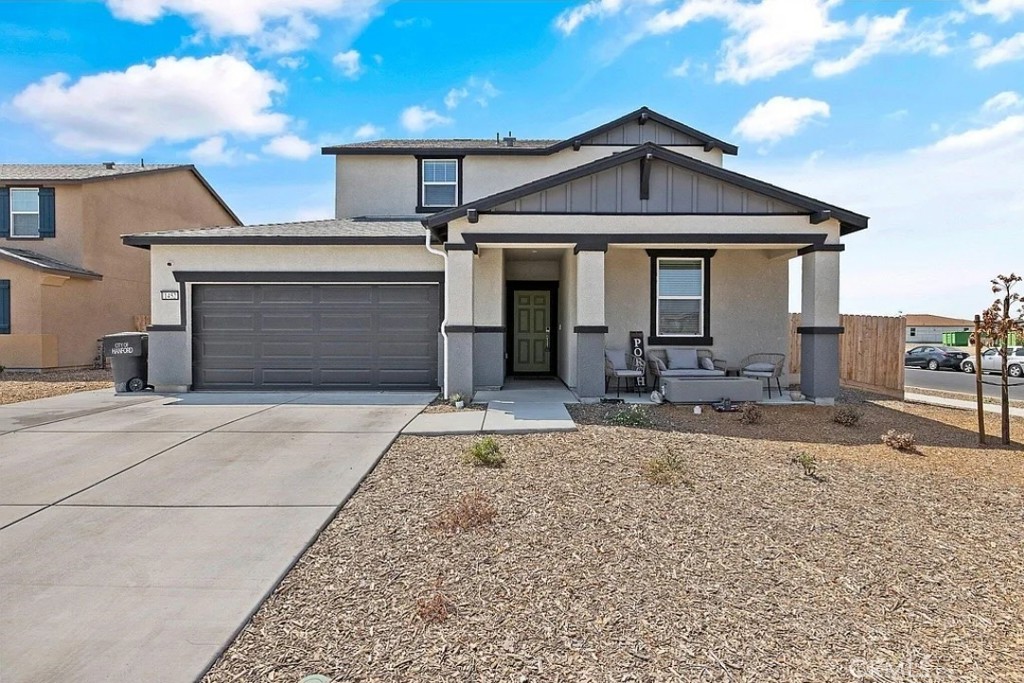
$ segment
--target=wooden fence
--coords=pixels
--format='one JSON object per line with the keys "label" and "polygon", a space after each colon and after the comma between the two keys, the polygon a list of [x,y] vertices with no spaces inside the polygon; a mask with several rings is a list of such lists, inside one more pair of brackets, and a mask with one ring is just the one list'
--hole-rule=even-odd
{"label": "wooden fence", "polygon": [[[846,331],[840,337],[839,363],[841,384],[902,398],[904,389],[905,319],[901,317],[865,316],[860,315],[841,315],[841,324]],[[800,336],[796,331],[800,323],[800,314],[790,314],[789,372],[800,375]]]}

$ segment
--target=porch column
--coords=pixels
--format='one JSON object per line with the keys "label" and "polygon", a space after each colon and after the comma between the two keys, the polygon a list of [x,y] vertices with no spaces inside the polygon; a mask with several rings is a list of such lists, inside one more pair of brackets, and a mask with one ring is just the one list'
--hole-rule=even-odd
{"label": "porch column", "polygon": [[802,256],[802,300],[801,323],[797,330],[801,335],[801,392],[817,404],[832,405],[839,392],[839,336],[844,331],[840,324],[839,301],[839,256],[844,247],[840,244],[815,245],[799,251]]}
{"label": "porch column", "polygon": [[447,244],[448,257],[446,275],[446,297],[445,306],[448,343],[445,361],[447,384],[444,388],[446,397],[459,392],[469,403],[474,392],[473,357],[474,318],[473,314],[474,292],[474,251],[470,245],[458,244]]}
{"label": "porch column", "polygon": [[605,335],[608,330],[605,314],[605,247],[579,245],[577,249],[576,296],[576,325],[574,329],[577,341],[577,393],[581,399],[597,400],[605,396],[604,355]]}

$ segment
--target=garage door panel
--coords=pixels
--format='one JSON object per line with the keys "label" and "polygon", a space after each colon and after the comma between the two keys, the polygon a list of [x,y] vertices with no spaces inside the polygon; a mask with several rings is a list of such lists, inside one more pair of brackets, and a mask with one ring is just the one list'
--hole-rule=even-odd
{"label": "garage door panel", "polygon": [[385,387],[392,388],[433,388],[437,386],[439,306],[439,286],[433,285],[197,285],[193,286],[194,384],[199,389],[335,389]]}

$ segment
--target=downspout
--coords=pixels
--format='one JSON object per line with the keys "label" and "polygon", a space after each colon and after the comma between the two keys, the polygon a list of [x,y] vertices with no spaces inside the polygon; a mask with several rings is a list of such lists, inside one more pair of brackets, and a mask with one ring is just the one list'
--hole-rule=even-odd
{"label": "downspout", "polygon": [[440,324],[440,329],[443,342],[443,376],[442,397],[448,400],[449,374],[449,356],[448,351],[449,341],[446,328],[448,319],[448,298],[449,279],[447,271],[448,265],[447,252],[442,249],[437,249],[431,246],[432,233],[428,228],[426,232],[425,247],[429,253],[440,256],[444,262],[444,316]]}

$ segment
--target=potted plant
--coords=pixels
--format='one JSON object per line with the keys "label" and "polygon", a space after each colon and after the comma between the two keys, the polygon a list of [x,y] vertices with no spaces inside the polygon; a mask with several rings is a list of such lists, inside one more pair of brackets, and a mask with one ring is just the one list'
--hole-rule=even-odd
{"label": "potted plant", "polygon": [[450,400],[456,409],[464,409],[465,405],[464,399],[462,395],[458,393],[451,394]]}

